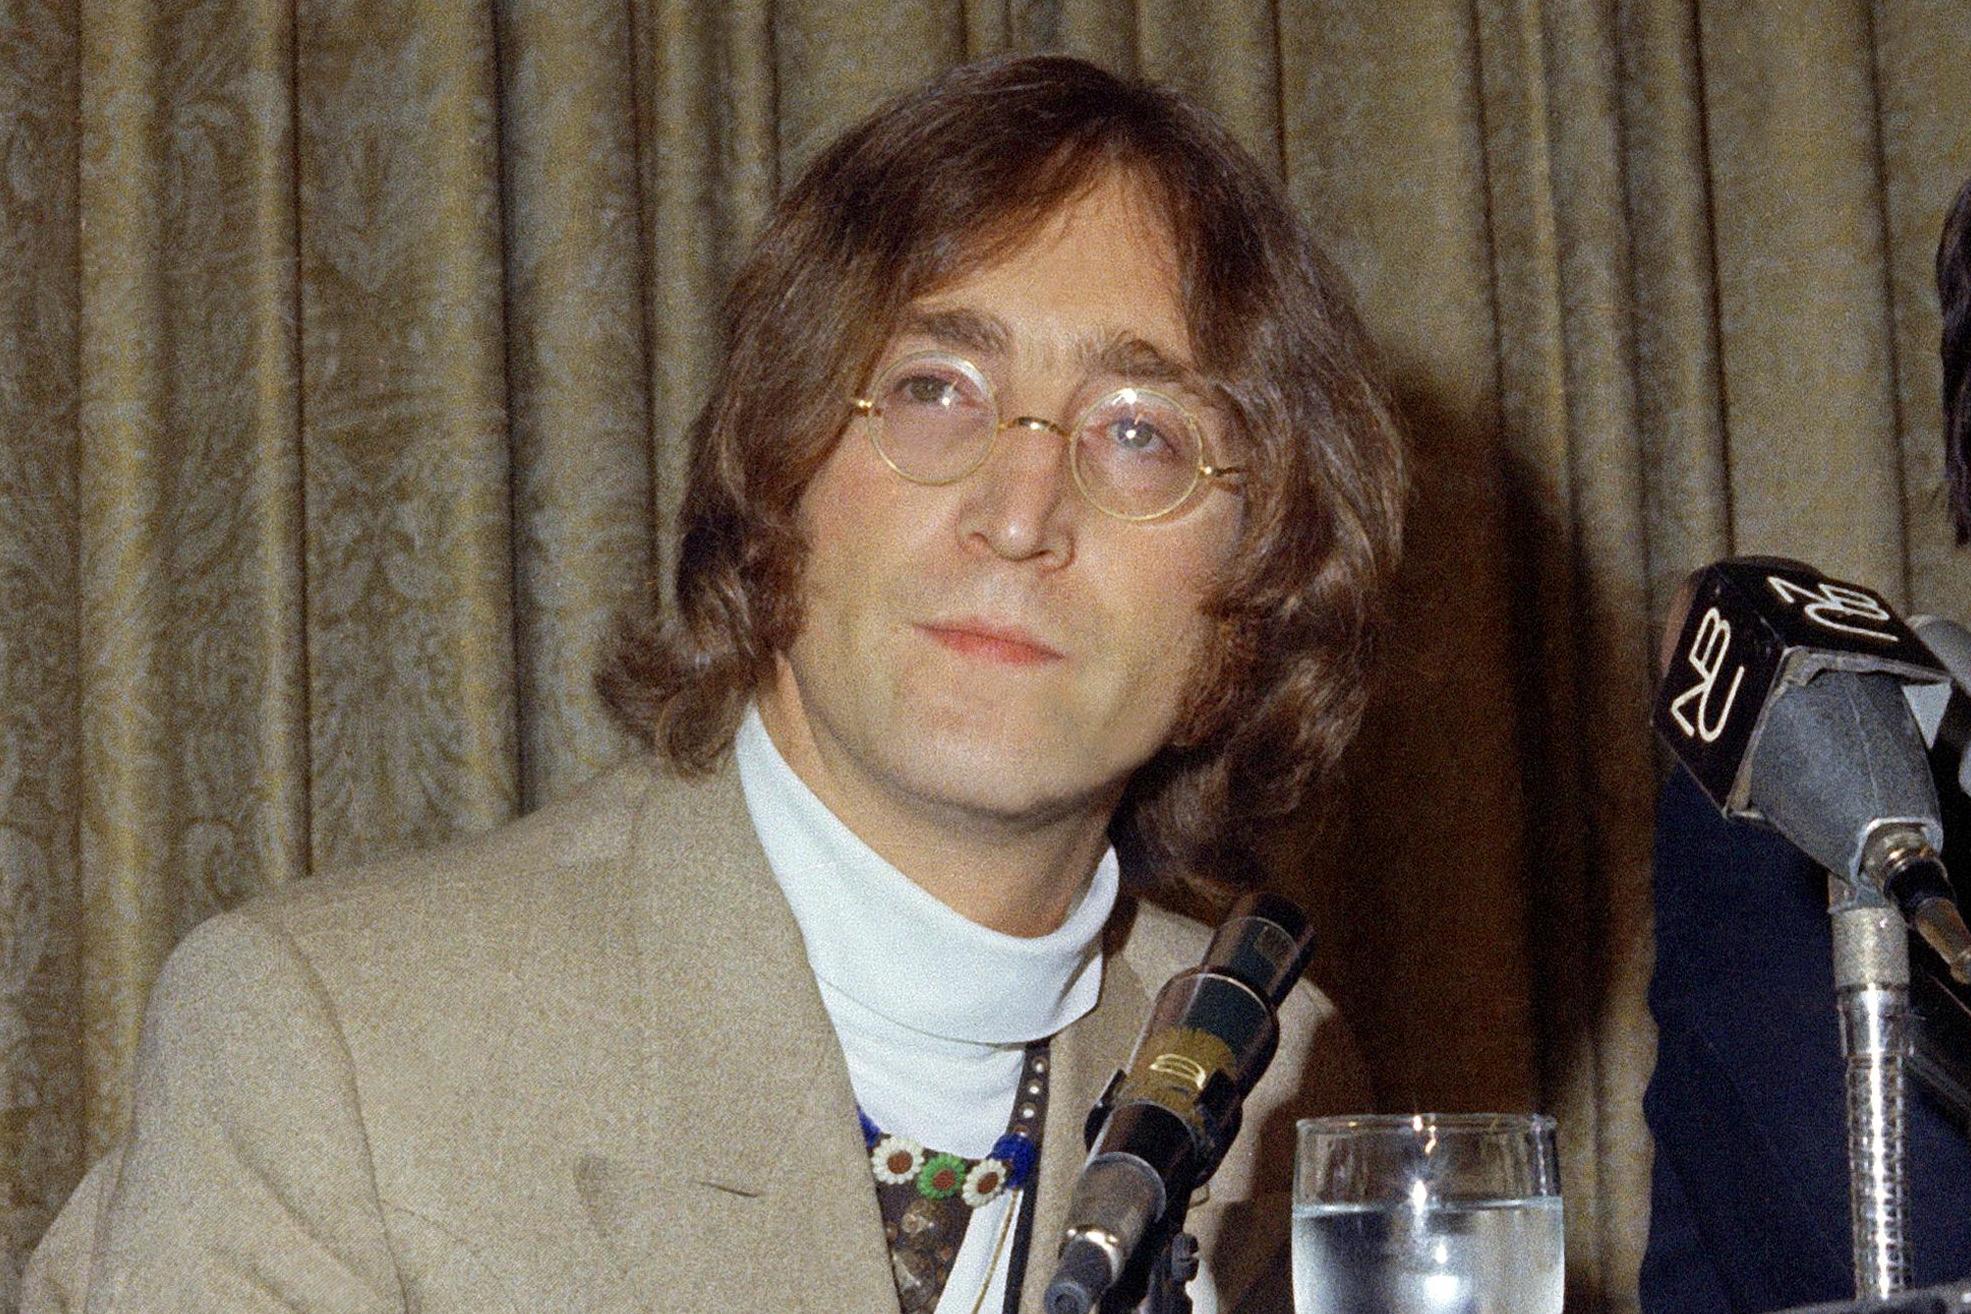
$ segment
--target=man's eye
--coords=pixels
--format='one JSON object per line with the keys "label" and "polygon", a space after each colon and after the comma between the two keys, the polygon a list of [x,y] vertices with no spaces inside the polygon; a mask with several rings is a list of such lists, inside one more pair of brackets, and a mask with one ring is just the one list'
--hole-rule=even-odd
{"label": "man's eye", "polygon": [[1107,437],[1122,452],[1130,455],[1153,456],[1168,455],[1172,450],[1172,444],[1161,429],[1145,416],[1122,416],[1111,420],[1107,427]]}
{"label": "man's eye", "polygon": [[904,374],[888,385],[888,398],[893,404],[911,408],[949,410],[975,407],[983,404],[982,395],[968,378],[933,371]]}
{"label": "man's eye", "polygon": [[901,380],[899,390],[904,400],[914,404],[948,406],[955,404],[959,399],[957,386],[949,379],[928,375],[914,375]]}

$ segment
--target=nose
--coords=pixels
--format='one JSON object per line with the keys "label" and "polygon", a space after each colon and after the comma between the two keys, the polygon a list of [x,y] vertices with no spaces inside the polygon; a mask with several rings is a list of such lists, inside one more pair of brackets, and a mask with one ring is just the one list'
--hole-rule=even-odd
{"label": "nose", "polygon": [[1008,561],[1036,561],[1049,566],[1065,565],[1072,558],[1079,497],[1074,488],[1067,434],[1055,423],[1026,415],[1004,422],[986,466],[966,482],[967,494],[960,530],[968,545]]}

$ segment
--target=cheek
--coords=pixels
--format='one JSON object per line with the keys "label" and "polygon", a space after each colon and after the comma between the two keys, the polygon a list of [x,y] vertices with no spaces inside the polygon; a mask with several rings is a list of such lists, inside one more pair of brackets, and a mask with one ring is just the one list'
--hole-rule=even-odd
{"label": "cheek", "polygon": [[1205,615],[1202,608],[1239,545],[1243,518],[1236,514],[1221,514],[1199,525],[1195,541],[1172,562],[1165,620],[1171,637],[1169,665],[1179,681],[1181,695],[1190,696],[1198,676],[1211,666],[1220,626]]}
{"label": "cheek", "polygon": [[1206,665],[1217,627],[1203,615],[1201,603],[1232,547],[1235,534],[1210,532],[1210,527],[1198,526],[1202,533],[1179,540],[1138,544],[1131,587],[1108,589],[1108,612],[1118,637],[1127,634],[1129,682],[1138,694],[1166,711],[1186,699],[1200,670]]}
{"label": "cheek", "polygon": [[1153,618],[1147,631],[1149,638],[1142,655],[1145,666],[1141,681],[1154,690],[1158,704],[1169,711],[1188,701],[1199,674],[1206,664],[1213,630],[1197,607],[1195,595],[1187,592],[1184,596],[1186,604],[1181,610],[1169,607]]}
{"label": "cheek", "polygon": [[[912,535],[921,535],[924,517],[902,503],[911,486],[858,467],[858,451],[837,449],[803,494],[799,524],[808,548],[801,587],[806,627],[817,637],[828,633],[834,642],[850,643],[850,632],[861,632],[876,623],[885,599],[894,600],[923,551]],[[854,642],[867,643],[873,636],[863,633]]]}
{"label": "cheek", "polygon": [[1156,572],[1162,586],[1150,597],[1150,605],[1162,611],[1171,627],[1201,634],[1209,629],[1201,608],[1239,548],[1243,521],[1236,507],[1212,505],[1192,520],[1170,527],[1175,531],[1168,540],[1152,540],[1145,549],[1156,558]]}
{"label": "cheek", "polygon": [[881,555],[903,549],[911,527],[922,520],[905,505],[914,488],[885,467],[866,441],[853,432],[845,434],[802,494],[800,523],[812,554],[828,553],[853,568],[859,562],[864,563],[861,573],[869,577],[882,568]]}

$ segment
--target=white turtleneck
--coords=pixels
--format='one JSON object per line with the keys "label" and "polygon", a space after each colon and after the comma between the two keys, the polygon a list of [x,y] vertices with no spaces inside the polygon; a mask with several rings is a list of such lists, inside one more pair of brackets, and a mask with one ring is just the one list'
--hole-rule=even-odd
{"label": "white turtleneck", "polygon": [[[1008,1125],[1027,1041],[1051,1035],[1088,1013],[1096,1003],[1102,968],[1100,934],[1116,898],[1118,866],[1113,849],[1103,855],[1081,899],[1057,931],[1028,939],[993,931],[958,914],[876,854],[821,802],[785,761],[754,711],[749,709],[735,739],[735,757],[747,806],[772,871],[799,925],[822,998],[842,1046],[853,1090],[865,1113],[882,1129],[964,1157],[982,1157]],[[1006,1253],[991,1264],[1008,1205],[1004,1195],[981,1209],[969,1227],[939,1306],[939,1314],[961,1314],[974,1308],[982,1282],[991,1277],[982,1309],[1002,1309]]]}

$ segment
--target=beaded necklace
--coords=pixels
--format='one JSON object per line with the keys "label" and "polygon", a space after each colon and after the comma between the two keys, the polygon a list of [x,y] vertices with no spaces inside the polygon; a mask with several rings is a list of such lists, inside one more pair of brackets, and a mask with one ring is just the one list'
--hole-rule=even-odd
{"label": "beaded necklace", "polygon": [[1009,1127],[982,1158],[972,1159],[930,1149],[909,1138],[883,1132],[858,1105],[857,1111],[876,1186],[902,1314],[931,1314],[937,1305],[974,1212],[1007,1192],[1017,1197],[1008,1203],[974,1314],[990,1282],[1015,1212],[1023,1218],[1008,1276],[1008,1310],[1016,1307],[1018,1279],[1023,1272],[1032,1192],[1035,1182],[1048,1085],[1048,1040],[1028,1044]]}

